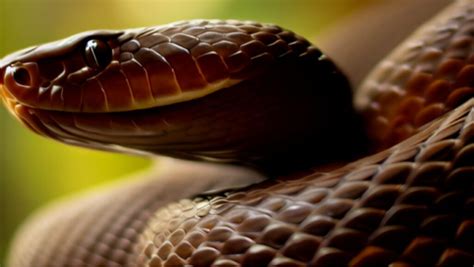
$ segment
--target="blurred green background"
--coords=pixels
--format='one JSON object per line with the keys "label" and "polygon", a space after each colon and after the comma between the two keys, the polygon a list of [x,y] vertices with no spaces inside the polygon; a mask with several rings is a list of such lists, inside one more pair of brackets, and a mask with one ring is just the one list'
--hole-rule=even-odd
{"label": "blurred green background", "polygon": [[[0,0],[0,58],[12,51],[36,44],[50,41],[82,31],[98,28],[126,28],[168,23],[177,20],[197,18],[223,18],[248,19],[279,24],[313,40],[317,34],[333,23],[361,6],[373,1],[367,0],[180,0]],[[6,110],[0,107],[0,266],[4,258],[10,241],[15,230],[30,213],[50,200],[125,176],[150,164],[149,160],[142,158],[95,151],[68,146],[35,135],[24,128],[10,116]]]}

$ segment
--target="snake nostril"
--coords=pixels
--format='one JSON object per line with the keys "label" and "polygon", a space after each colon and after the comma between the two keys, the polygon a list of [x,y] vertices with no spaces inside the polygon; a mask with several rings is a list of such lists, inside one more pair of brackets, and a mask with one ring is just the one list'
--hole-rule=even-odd
{"label": "snake nostril", "polygon": [[30,86],[32,81],[31,77],[28,71],[24,68],[16,68],[13,73],[13,77],[16,83],[17,83],[24,86]]}

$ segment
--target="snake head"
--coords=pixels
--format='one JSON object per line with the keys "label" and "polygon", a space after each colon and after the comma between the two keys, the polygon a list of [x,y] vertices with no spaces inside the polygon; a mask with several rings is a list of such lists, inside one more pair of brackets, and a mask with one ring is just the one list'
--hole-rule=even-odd
{"label": "snake head", "polygon": [[351,91],[346,79],[332,62],[304,38],[275,25],[244,21],[194,20],[153,27],[118,31],[96,31],[82,33],[59,41],[38,46],[11,54],[0,61],[4,87],[2,95],[10,110],[25,124],[37,133],[71,144],[108,150],[171,155],[177,157],[229,162],[254,162],[291,155],[288,150],[316,147],[321,150],[329,143],[313,136],[321,135],[336,136],[333,121],[342,121],[351,110]]}
{"label": "snake head", "polygon": [[[234,24],[232,29],[222,21],[213,25],[207,21],[190,21],[161,26],[115,31],[104,30],[84,32],[65,39],[18,51],[5,57],[0,64],[5,91],[4,96],[20,105],[45,110],[49,110],[88,113],[96,113],[130,111],[157,107],[198,98],[236,83],[247,77],[252,66],[250,56],[239,51],[239,45],[252,40],[252,37],[241,32]],[[212,30],[216,27],[228,32],[228,39],[224,39],[222,34]],[[263,49],[254,45],[249,49]],[[192,29],[184,34],[183,29]],[[227,62],[223,62],[223,57],[228,57]]]}
{"label": "snake head", "polygon": [[[75,35],[65,39],[29,48],[11,54],[0,60],[0,67],[4,89],[3,96],[10,101],[20,105],[49,110],[74,111],[82,111],[82,97],[85,90],[93,85],[93,80],[112,71],[116,62],[119,39],[118,37],[123,35],[123,31],[91,31]],[[90,110],[104,108],[99,106],[92,108],[88,106]]]}

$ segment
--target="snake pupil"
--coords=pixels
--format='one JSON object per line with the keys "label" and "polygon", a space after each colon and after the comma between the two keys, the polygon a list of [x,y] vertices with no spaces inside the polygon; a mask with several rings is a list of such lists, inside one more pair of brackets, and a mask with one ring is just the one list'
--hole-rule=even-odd
{"label": "snake pupil", "polygon": [[92,39],[86,42],[84,53],[85,63],[90,67],[96,69],[102,69],[106,67],[112,59],[112,51],[105,41],[96,39]]}

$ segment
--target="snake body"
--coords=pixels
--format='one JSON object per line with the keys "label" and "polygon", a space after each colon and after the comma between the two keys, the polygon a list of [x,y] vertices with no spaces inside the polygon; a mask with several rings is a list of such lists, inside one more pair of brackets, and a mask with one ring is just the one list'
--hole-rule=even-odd
{"label": "snake body", "polygon": [[[22,228],[13,244],[10,261],[11,266],[385,266],[472,266],[474,262],[474,51],[474,1],[465,0],[454,3],[419,30],[376,67],[355,94],[356,114],[352,108],[350,87],[343,75],[327,57],[302,37],[274,25],[234,21],[188,21],[157,27],[120,31],[99,31],[80,34],[65,40],[20,51],[2,59],[0,66],[3,99],[10,111],[33,131],[69,144],[135,153],[163,154],[186,159],[214,161],[254,167],[276,178],[243,188],[178,201],[181,195],[165,193],[185,186],[177,176],[173,184],[154,177],[139,179],[53,205],[37,214]],[[333,159],[347,160],[369,151],[373,154],[324,172],[322,165]],[[196,191],[209,189],[195,181]],[[362,123],[367,126],[367,139],[360,128]],[[200,176],[198,167],[187,176]],[[225,180],[228,172],[217,173]]]}

